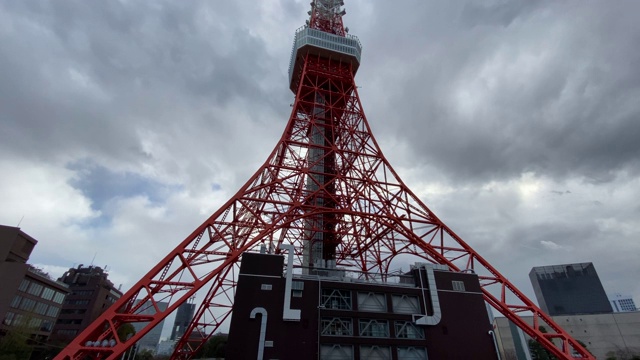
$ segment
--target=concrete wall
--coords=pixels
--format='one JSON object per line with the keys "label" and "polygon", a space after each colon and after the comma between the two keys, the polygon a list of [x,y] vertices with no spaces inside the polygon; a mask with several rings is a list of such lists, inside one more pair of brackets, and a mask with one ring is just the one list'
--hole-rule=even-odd
{"label": "concrete wall", "polygon": [[[623,352],[640,355],[640,311],[632,312],[605,314],[558,316],[552,317],[555,322],[576,339],[581,341],[586,345],[588,350],[599,359],[605,359],[608,352]],[[515,347],[507,318],[496,318],[494,322],[495,331],[498,337],[499,348],[505,360],[517,359],[510,354],[515,354]],[[531,317],[524,317],[525,321],[531,325]]]}

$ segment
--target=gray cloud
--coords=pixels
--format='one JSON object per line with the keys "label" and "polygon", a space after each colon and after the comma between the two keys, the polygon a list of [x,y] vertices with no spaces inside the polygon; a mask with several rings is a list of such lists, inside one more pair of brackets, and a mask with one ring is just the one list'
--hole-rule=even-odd
{"label": "gray cloud", "polygon": [[[640,147],[635,139],[640,135],[640,107],[636,101],[640,87],[637,69],[640,51],[634,44],[640,29],[632,14],[637,4],[629,2],[615,6],[599,3],[577,8],[570,4],[503,2],[493,6],[451,4],[419,5],[409,13],[389,9],[378,14],[403,17],[404,21],[393,19],[395,27],[384,27],[384,35],[373,25],[373,35],[367,35],[378,46],[383,40],[392,55],[383,57],[385,66],[398,80],[397,86],[375,88],[373,94],[390,97],[381,111],[387,118],[398,119],[393,122],[383,121],[383,126],[394,126],[396,135],[408,140],[415,158],[437,166],[455,181],[472,182],[511,177],[530,171],[560,179],[579,175],[593,182],[611,181],[620,170],[637,173]],[[375,82],[375,75],[369,73],[363,82]],[[387,42],[394,37],[400,40]]]}
{"label": "gray cloud", "polygon": [[[294,31],[304,23],[308,2],[274,1],[265,2],[151,1],[89,3],[85,2],[0,1],[0,172],[0,196],[8,205],[0,208],[0,224],[15,224],[24,214],[23,230],[41,240],[32,260],[61,268],[86,261],[100,248],[99,263],[108,262],[117,283],[132,284],[234,193],[264,161],[281,134],[289,116],[291,99],[286,74]],[[531,297],[527,274],[531,266],[593,260],[608,290],[628,291],[640,297],[640,289],[632,275],[640,272],[633,255],[639,252],[637,224],[640,146],[639,64],[637,2],[625,1],[614,4],[591,1],[576,3],[505,1],[483,2],[347,2],[346,23],[364,44],[363,61],[356,79],[366,114],[382,149],[411,188],[455,231]],[[122,258],[127,253],[141,254],[135,262]]]}

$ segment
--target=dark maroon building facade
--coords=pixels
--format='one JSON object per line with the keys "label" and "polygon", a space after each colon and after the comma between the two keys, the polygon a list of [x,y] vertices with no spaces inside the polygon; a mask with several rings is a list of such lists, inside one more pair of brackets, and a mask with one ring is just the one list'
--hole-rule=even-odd
{"label": "dark maroon building facade", "polygon": [[118,299],[123,295],[108,278],[108,274],[101,268],[97,266],[85,266],[81,265],[75,268],[71,268],[57,280],[67,285],[70,291],[63,304],[61,312],[53,329],[52,338],[59,341],[68,341],[72,339],[76,336],[97,318]]}
{"label": "dark maroon building facade", "polygon": [[15,330],[28,336],[27,343],[32,346],[32,358],[37,359],[44,357],[44,353],[48,348],[46,344],[51,334],[53,326],[59,314],[64,300],[69,291],[65,284],[55,281],[47,274],[28,263],[29,258],[36,245],[37,241],[19,228],[0,225],[0,320],[0,339],[9,332]]}
{"label": "dark maroon building facade", "polygon": [[491,326],[481,291],[477,275],[449,271],[446,266],[429,264],[415,264],[406,275],[386,275],[376,279],[363,277],[337,269],[315,270],[308,274],[288,274],[284,267],[284,257],[280,255],[244,253],[238,283],[226,352],[226,359],[329,359],[333,360],[360,359],[386,359],[393,360],[416,359],[498,359]]}

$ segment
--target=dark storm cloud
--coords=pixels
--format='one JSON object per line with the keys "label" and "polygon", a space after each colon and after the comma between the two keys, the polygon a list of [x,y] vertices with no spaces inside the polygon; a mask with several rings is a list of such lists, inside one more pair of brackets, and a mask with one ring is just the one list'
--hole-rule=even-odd
{"label": "dark storm cloud", "polygon": [[[94,4],[81,1],[49,2],[26,1],[0,3],[0,33],[2,68],[0,73],[0,119],[4,128],[0,137],[0,147],[4,153],[49,159],[66,157],[71,153],[80,157],[97,157],[138,164],[147,161],[150,155],[144,148],[139,131],[149,131],[160,134],[175,133],[185,120],[203,125],[203,138],[216,139],[217,132],[211,132],[211,128],[228,126],[229,119],[208,111],[192,110],[225,105],[237,98],[249,99],[256,106],[255,113],[267,114],[272,103],[286,103],[286,86],[280,87],[281,91],[274,91],[268,70],[275,60],[266,54],[263,40],[251,34],[247,27],[230,27],[229,19],[240,16],[242,10],[233,2],[210,3],[156,2],[103,2]],[[264,120],[256,116],[254,121]]]}
{"label": "dark storm cloud", "polygon": [[[365,50],[383,43],[391,47],[386,55],[366,59],[393,69],[397,85],[366,90],[375,74],[364,76],[366,93],[380,94],[384,90],[390,99],[384,104],[389,110],[373,107],[386,117],[379,122],[386,127],[393,127],[397,137],[407,139],[415,157],[444,171],[452,181],[475,182],[517,177],[526,172],[562,179],[573,176],[583,177],[590,182],[609,182],[622,170],[638,174],[640,154],[640,78],[637,68],[640,63],[640,49],[637,45],[640,29],[636,15],[640,5],[634,2],[602,3],[494,2],[490,5],[442,2],[435,4],[412,4],[412,12],[393,10],[396,4],[384,4],[388,11],[377,11],[376,25],[386,21],[397,25],[380,31],[378,26],[372,26],[372,34],[366,35]],[[403,21],[389,20],[389,17],[411,17]],[[396,42],[387,41],[393,37],[399,38]]]}

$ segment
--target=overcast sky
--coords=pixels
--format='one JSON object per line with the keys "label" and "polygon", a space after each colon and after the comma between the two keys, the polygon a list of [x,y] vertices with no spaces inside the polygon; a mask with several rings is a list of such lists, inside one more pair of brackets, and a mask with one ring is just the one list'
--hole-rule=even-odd
{"label": "overcast sky", "polygon": [[[57,276],[77,264],[108,266],[111,280],[126,290],[227,200],[265,160],[286,126],[293,99],[286,79],[293,34],[305,21],[310,1],[38,1],[0,0],[0,224],[20,227],[39,241],[29,261]],[[593,261],[607,292],[631,293],[640,303],[640,21],[640,1],[363,1],[347,1],[344,22],[363,44],[363,60],[356,78],[365,112],[385,155],[408,185],[448,225],[535,302],[528,274],[533,266]]]}

